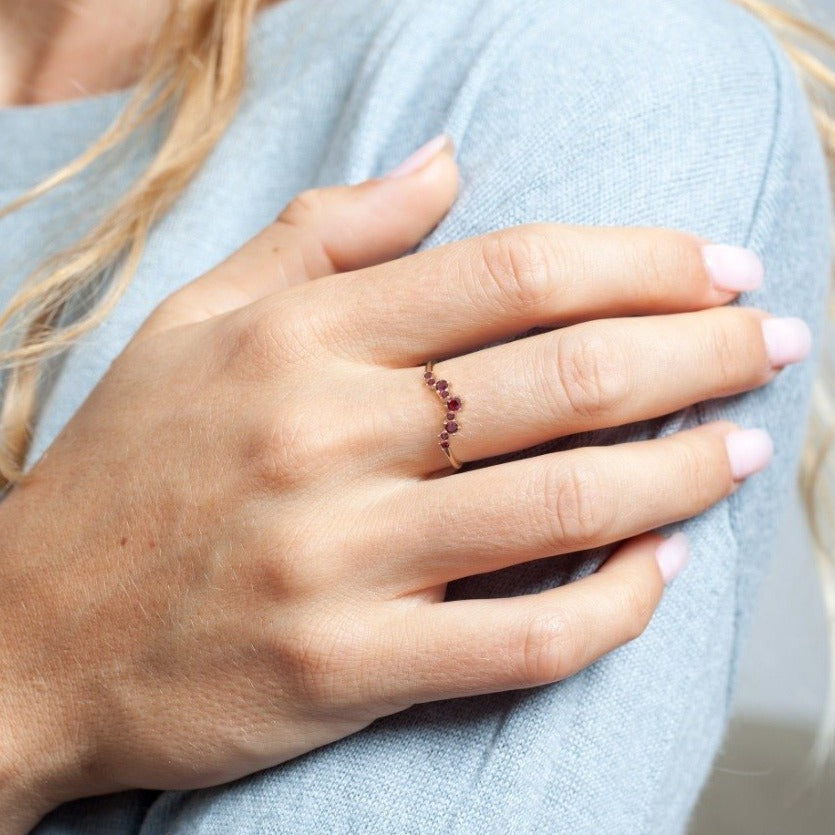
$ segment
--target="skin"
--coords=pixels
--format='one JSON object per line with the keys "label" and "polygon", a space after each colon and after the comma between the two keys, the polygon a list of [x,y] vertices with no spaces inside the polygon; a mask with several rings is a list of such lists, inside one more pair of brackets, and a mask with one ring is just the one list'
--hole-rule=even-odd
{"label": "skin", "polygon": [[52,0],[0,0],[0,105],[41,104],[103,93],[130,85],[141,72],[148,49],[167,9],[166,0],[143,0],[142,4],[129,0]]}
{"label": "skin", "polygon": [[[303,192],[260,234],[220,265],[170,296],[154,311],[31,472],[0,505],[0,832],[24,832],[65,799],[132,788],[183,789],[219,784],[294,757],[419,702],[534,686],[565,678],[644,630],[665,587],[654,553],[662,539],[651,529],[695,515],[737,489],[724,441],[735,425],[716,423],[655,440],[553,453],[463,472],[454,472],[435,443],[440,404],[422,388],[422,363],[429,357],[451,357],[435,367],[466,400],[454,451],[464,462],[512,451],[555,436],[662,415],[697,401],[752,389],[774,378],[760,327],[766,312],[724,305],[735,296],[711,287],[699,237],[668,229],[590,228],[541,223],[515,227],[401,258],[447,213],[457,191],[457,170],[449,148],[408,176]],[[443,601],[447,582],[459,577],[624,539],[600,571],[567,586],[506,599]],[[480,346],[538,325],[561,328],[488,349]],[[510,425],[505,418],[521,398],[532,407]]]}

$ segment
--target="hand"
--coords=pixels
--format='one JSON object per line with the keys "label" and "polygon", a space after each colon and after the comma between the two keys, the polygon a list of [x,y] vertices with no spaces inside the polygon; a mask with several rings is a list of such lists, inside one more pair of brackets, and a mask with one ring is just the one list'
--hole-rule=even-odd
{"label": "hand", "polygon": [[[721,306],[735,296],[712,286],[695,236],[665,229],[597,229],[547,224],[524,225],[389,261],[421,239],[455,199],[456,171],[451,155],[442,152],[422,169],[402,177],[302,193],[278,220],[225,262],[169,297],[155,310],[28,476],[0,505],[3,553],[0,562],[0,730],[9,772],[16,769],[30,816],[72,797],[131,788],[187,789],[225,782],[339,739],[413,703],[543,684],[569,675],[643,630],[664,588],[652,528],[694,515],[731,492],[748,471],[727,454],[749,438],[724,422],[649,441],[560,452],[459,472],[450,470],[436,438],[444,411],[423,380],[423,361],[443,356],[436,369],[462,398],[461,431],[452,438],[454,453],[465,462],[517,450],[553,437],[663,415],[694,402],[763,385],[777,373],[763,336],[765,312]],[[618,550],[598,572],[568,586],[508,599],[443,601],[446,584],[456,578],[636,536]],[[539,324],[561,328],[493,347],[474,349]]]}

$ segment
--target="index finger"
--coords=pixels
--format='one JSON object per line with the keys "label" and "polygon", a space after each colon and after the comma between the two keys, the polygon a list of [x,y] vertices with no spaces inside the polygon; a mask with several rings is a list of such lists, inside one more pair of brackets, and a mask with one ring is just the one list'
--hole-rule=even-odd
{"label": "index finger", "polygon": [[329,340],[329,347],[349,357],[386,366],[405,367],[424,363],[428,359],[455,355],[534,327],[555,327],[582,320],[605,317],[691,311],[727,303],[743,290],[754,289],[762,281],[763,269],[759,259],[752,251],[728,245],[715,245],[691,233],[672,229],[641,227],[594,227],[534,222],[447,244],[381,265],[327,277],[302,288],[305,310],[316,311],[317,336]]}

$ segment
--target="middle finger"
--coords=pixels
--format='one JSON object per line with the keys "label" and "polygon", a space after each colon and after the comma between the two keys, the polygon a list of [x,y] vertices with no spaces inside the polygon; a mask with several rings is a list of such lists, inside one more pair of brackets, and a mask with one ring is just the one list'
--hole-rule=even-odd
{"label": "middle finger", "polygon": [[[356,360],[397,368],[425,361],[430,356],[453,356],[535,327],[555,327],[598,318],[693,311],[725,304],[737,295],[727,288],[751,289],[758,284],[763,268],[755,254],[731,246],[735,255],[717,260],[701,239],[684,231],[659,228],[582,227],[550,223],[520,225],[432,248],[371,268],[326,277],[294,289],[305,319],[312,319],[314,330],[328,350]],[[284,307],[286,295],[275,300]]]}

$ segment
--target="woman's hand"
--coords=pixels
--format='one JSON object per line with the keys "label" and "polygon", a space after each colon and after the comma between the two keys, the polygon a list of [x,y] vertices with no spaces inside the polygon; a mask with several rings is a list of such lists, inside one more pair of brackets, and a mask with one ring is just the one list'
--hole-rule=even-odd
{"label": "woman's hand", "polygon": [[[423,380],[423,362],[440,356],[436,371],[462,399],[460,430],[449,439],[456,457],[470,461],[521,449],[553,437],[660,416],[701,400],[758,387],[803,353],[802,327],[751,309],[722,307],[735,293],[715,288],[697,237],[665,229],[595,229],[543,223],[512,228],[390,261],[423,238],[454,200],[457,170],[443,150],[411,174],[301,194],[269,228],[215,269],[170,296],[156,309],[21,485],[0,506],[0,764],[24,825],[67,798],[132,788],[184,789],[221,783],[302,754],[417,702],[544,684],[569,675],[644,630],[661,594],[681,555],[656,559],[661,537],[643,532],[698,513],[730,492],[768,458],[767,439],[722,423],[644,442],[563,451],[455,473],[437,444],[445,409]],[[442,601],[450,580],[633,537],[598,572],[565,587],[505,599]],[[742,287],[756,282],[756,259],[721,248],[708,251],[721,285]],[[538,325],[559,329],[476,350]]]}

